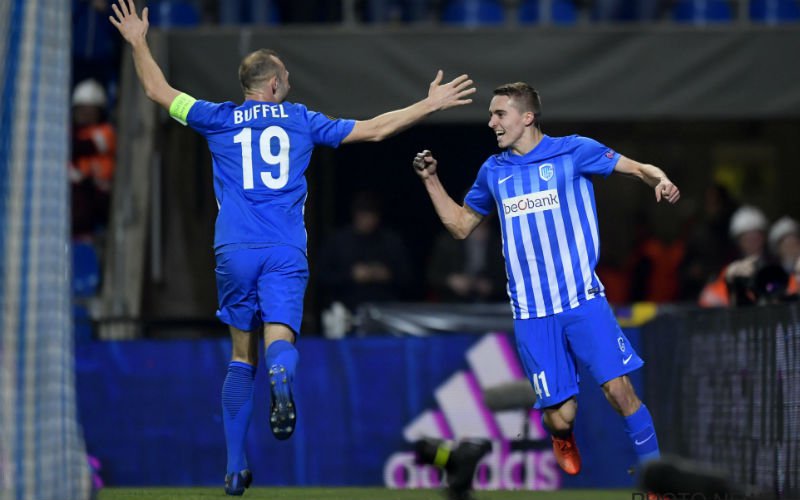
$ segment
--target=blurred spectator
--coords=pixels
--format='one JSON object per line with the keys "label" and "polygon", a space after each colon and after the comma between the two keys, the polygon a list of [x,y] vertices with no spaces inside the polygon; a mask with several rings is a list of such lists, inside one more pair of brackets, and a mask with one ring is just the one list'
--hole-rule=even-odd
{"label": "blurred spectator", "polygon": [[800,258],[798,258],[795,264],[793,271],[793,275],[796,283],[800,284]]}
{"label": "blurred spectator", "polygon": [[72,198],[72,233],[74,237],[92,237],[94,232],[107,225],[109,214],[111,184],[115,166],[116,142],[116,132],[107,119],[106,106],[106,94],[100,83],[95,80],[84,80],[75,87],[72,98],[72,159],[69,169]]}
{"label": "blurred spectator", "polygon": [[767,219],[761,210],[752,206],[745,205],[738,209],[731,218],[730,227],[730,236],[736,243],[739,249],[741,259],[731,263],[722,270],[716,280],[706,285],[702,290],[699,301],[700,305],[704,307],[718,307],[731,305],[732,294],[736,291],[729,285],[738,284],[743,284],[753,278],[757,269],[765,262]]}
{"label": "blurred spectator", "polygon": [[428,284],[437,299],[443,301],[483,302],[503,300],[506,296],[505,286],[506,282],[505,269],[499,232],[493,223],[496,219],[492,218],[478,225],[469,237],[464,240],[456,240],[447,232],[440,234],[435,243],[427,274]]}
{"label": "blurred spectator", "polygon": [[121,54],[120,38],[117,34],[115,29],[108,19],[111,14],[111,3],[107,0],[73,0],[72,4],[73,82],[79,82],[91,78],[98,80],[109,92],[108,100],[112,103],[116,101],[116,93]]}
{"label": "blurred spectator", "polygon": [[632,267],[627,258],[615,252],[609,252],[603,256],[596,268],[596,272],[604,286],[606,298],[610,304],[615,305],[627,304],[631,302],[632,282],[631,278],[632,272]]}
{"label": "blurred spectator", "polygon": [[[634,302],[643,301],[663,303],[676,301],[679,297],[680,285],[680,278],[679,269],[686,255],[686,240],[680,235],[662,233],[661,235],[649,234],[641,239],[635,250],[637,256],[633,274],[631,298]],[[647,224],[646,228],[652,227]]]}
{"label": "blurred spectator", "polygon": [[770,250],[776,258],[778,262],[787,273],[792,273],[794,269],[796,261],[800,258],[800,226],[797,221],[790,217],[784,216],[777,220],[771,227],[768,235],[768,239]]}
{"label": "blurred spectator", "polygon": [[360,193],[354,198],[352,206],[352,224],[334,235],[322,250],[318,267],[318,274],[326,305],[337,301],[341,302],[352,311],[361,303],[399,300],[404,298],[412,277],[410,264],[405,245],[399,236],[392,231],[381,226],[381,212],[379,203],[376,197],[370,193]]}
{"label": "blurred spectator", "polygon": [[729,235],[730,219],[736,208],[735,203],[726,188],[718,184],[710,185],[705,191],[703,204],[700,210],[698,223],[692,230],[688,240],[685,258],[681,266],[681,298],[685,300],[694,300],[701,292],[704,286],[718,275],[720,269],[726,264],[737,258],[737,250]]}

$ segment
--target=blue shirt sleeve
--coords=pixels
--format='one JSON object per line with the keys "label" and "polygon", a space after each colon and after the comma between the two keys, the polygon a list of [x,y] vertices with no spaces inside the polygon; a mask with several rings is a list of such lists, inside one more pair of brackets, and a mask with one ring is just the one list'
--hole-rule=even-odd
{"label": "blue shirt sleeve", "polygon": [[307,110],[306,112],[312,140],[315,145],[322,145],[332,147],[338,147],[342,141],[350,134],[355,124],[355,120],[345,119],[333,119],[321,113]]}
{"label": "blue shirt sleeve", "polygon": [[473,185],[465,196],[464,203],[472,209],[483,216],[488,215],[495,207],[494,199],[488,184],[487,175],[487,161],[480,169]]}
{"label": "blue shirt sleeve", "polygon": [[189,111],[186,120],[187,124],[195,130],[205,136],[212,132],[217,132],[224,128],[231,114],[231,109],[236,106],[232,102],[221,103],[217,103],[201,100],[197,100],[192,106]]}
{"label": "blue shirt sleeve", "polygon": [[619,154],[606,146],[593,139],[580,136],[573,136],[573,151],[572,153],[575,167],[577,172],[583,175],[600,175],[607,176],[612,173],[620,157]]}

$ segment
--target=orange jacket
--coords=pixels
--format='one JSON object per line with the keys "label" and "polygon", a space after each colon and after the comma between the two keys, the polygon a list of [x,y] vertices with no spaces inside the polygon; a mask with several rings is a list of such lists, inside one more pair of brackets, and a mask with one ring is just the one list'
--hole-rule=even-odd
{"label": "orange jacket", "polygon": [[75,167],[83,176],[93,178],[98,188],[109,191],[115,167],[116,143],[116,134],[114,128],[108,123],[101,123],[77,128],[74,133],[74,139],[81,141],[93,141],[95,148],[94,154],[76,155],[73,161]]}
{"label": "orange jacket", "polygon": [[[718,277],[713,281],[707,284],[701,292],[698,302],[701,307],[726,307],[731,305],[730,292],[725,277],[728,266],[725,266]],[[794,275],[790,273],[786,293],[789,294],[797,294],[800,288]]]}

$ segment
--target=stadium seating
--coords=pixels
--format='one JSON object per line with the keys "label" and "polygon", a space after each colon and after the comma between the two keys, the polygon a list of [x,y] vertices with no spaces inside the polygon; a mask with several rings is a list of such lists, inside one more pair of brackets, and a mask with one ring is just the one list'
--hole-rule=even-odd
{"label": "stadium seating", "polygon": [[82,242],[73,242],[72,249],[73,277],[72,275],[72,290],[73,296],[82,298],[94,296],[97,293],[100,281],[100,271],[99,260],[94,248],[91,244]]}
{"label": "stadium seating", "polygon": [[100,270],[99,259],[92,244],[77,241],[72,243],[72,278],[71,287],[73,303],[72,307],[75,341],[79,343],[87,342],[93,338],[91,318],[85,299],[93,296],[98,293],[100,281]]}
{"label": "stadium seating", "polygon": [[469,27],[473,27],[485,25],[493,25],[502,24],[505,19],[503,6],[499,0],[449,0],[442,10],[441,21],[446,24],[459,25]]}
{"label": "stadium seating", "polygon": [[[552,0],[550,19],[553,24],[562,25],[570,25],[575,24],[578,18],[578,13],[574,0]],[[542,10],[544,2],[541,0],[524,0],[519,7],[519,21],[523,24],[537,24],[543,22],[543,15]]]}
{"label": "stadium seating", "polygon": [[729,0],[678,0],[673,8],[672,17],[676,22],[700,25],[714,23],[720,23],[729,22],[734,18],[734,13]]}
{"label": "stadium seating", "polygon": [[225,0],[218,3],[218,15],[220,24],[225,25],[252,24],[262,24],[275,25],[280,24],[282,20],[275,1],[267,0]]}
{"label": "stadium seating", "polygon": [[159,0],[148,3],[149,11],[149,21],[154,26],[158,26],[162,28],[179,27],[188,27],[197,26],[200,22],[201,17],[195,5],[189,2],[181,0]]}
{"label": "stadium seating", "polygon": [[749,16],[752,21],[773,24],[789,22],[800,22],[800,3],[796,0],[750,0]]}

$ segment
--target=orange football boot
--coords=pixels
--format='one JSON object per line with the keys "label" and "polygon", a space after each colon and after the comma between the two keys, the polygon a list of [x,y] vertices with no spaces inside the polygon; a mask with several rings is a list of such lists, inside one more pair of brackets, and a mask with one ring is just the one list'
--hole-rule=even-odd
{"label": "orange football boot", "polygon": [[574,438],[574,433],[571,433],[567,438],[560,438],[555,436],[551,436],[555,456],[559,465],[567,474],[576,475],[581,471],[581,457]]}

